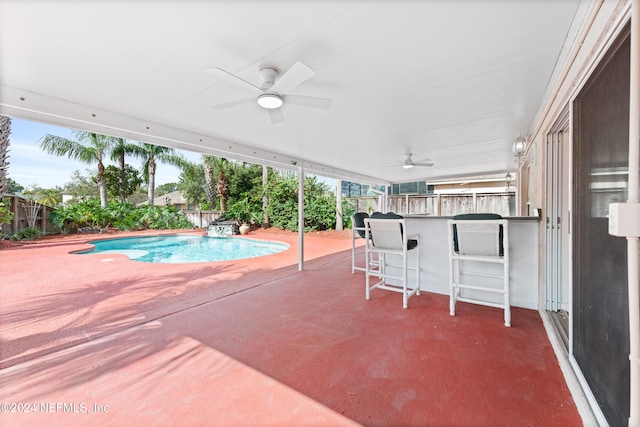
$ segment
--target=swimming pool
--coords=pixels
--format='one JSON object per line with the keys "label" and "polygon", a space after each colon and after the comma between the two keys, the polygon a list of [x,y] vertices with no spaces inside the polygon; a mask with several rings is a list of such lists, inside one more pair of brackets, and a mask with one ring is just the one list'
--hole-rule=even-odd
{"label": "swimming pool", "polygon": [[109,239],[88,242],[95,246],[93,250],[78,252],[76,254],[123,254],[136,261],[155,263],[190,263],[232,260],[256,257],[278,253],[288,249],[289,245],[284,243],[263,241],[241,238],[222,238],[194,235],[175,235],[171,236],[153,236]]}

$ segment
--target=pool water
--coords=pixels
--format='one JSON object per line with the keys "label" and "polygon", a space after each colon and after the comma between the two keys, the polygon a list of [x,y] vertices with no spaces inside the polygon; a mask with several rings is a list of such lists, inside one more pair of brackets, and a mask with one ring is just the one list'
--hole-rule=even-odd
{"label": "pool water", "polygon": [[290,247],[284,243],[263,241],[241,238],[222,238],[205,236],[183,235],[173,236],[154,236],[110,239],[90,242],[95,248],[89,251],[77,252],[81,254],[123,254],[136,261],[155,263],[189,263],[231,260],[250,258],[279,253]]}

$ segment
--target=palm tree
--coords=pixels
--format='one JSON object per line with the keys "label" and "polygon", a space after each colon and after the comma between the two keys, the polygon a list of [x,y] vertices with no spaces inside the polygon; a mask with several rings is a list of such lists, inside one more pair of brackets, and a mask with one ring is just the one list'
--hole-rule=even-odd
{"label": "palm tree", "polygon": [[9,136],[11,132],[11,118],[7,116],[0,116],[0,203],[8,185],[6,172],[9,164],[7,160],[8,158],[9,145],[10,143]]}
{"label": "palm tree", "polygon": [[38,196],[37,202],[44,205],[55,208],[62,200],[61,195],[59,191],[55,189],[46,189]]}
{"label": "palm tree", "polygon": [[[220,207],[223,212],[227,210],[227,202],[229,194],[229,182],[226,176],[225,172],[224,167],[220,167],[218,173],[217,181],[216,186],[217,195],[220,200]],[[221,162],[221,166],[224,165],[227,160],[223,158],[219,158]]]}
{"label": "palm tree", "polygon": [[216,201],[216,194],[217,194],[215,182],[215,161],[216,157],[209,155],[203,155],[203,167],[205,184],[204,189],[206,198],[213,210],[215,209]]}
{"label": "palm tree", "polygon": [[74,140],[58,136],[47,134],[42,140],[40,144],[41,148],[50,154],[58,156],[65,156],[86,163],[91,164],[97,162],[98,169],[97,180],[99,190],[101,206],[106,209],[108,203],[106,185],[104,174],[105,169],[103,160],[107,153],[111,151],[114,142],[112,137],[85,131],[75,131],[72,133]]}
{"label": "palm tree", "polygon": [[220,210],[224,212],[228,211],[227,202],[229,195],[229,181],[227,177],[226,172],[229,162],[226,158],[219,157],[208,155],[204,155],[204,166],[207,197],[209,197],[209,192],[213,193],[213,189],[220,202]]}
{"label": "palm tree", "polygon": [[120,179],[119,194],[121,202],[126,202],[126,190],[124,184],[126,180],[126,171],[125,156],[128,154],[132,154],[136,156],[144,156],[144,149],[139,145],[126,142],[123,138],[114,138],[114,144],[111,151],[111,160],[118,161],[120,172]]}
{"label": "palm tree", "polygon": [[140,154],[143,158],[143,176],[148,186],[148,204],[152,207],[154,198],[155,184],[155,177],[157,165],[157,161],[181,167],[185,167],[187,163],[184,157],[176,153],[175,149],[146,143],[142,143],[140,146],[142,149]]}

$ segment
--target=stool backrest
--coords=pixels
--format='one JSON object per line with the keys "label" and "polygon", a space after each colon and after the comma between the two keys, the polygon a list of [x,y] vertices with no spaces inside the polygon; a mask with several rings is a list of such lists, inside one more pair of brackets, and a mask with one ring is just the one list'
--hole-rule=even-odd
{"label": "stool backrest", "polygon": [[462,255],[504,256],[503,231],[503,226],[492,220],[501,220],[502,216],[495,214],[487,214],[463,214],[454,216],[452,220],[463,221],[452,225],[453,229],[454,251]]}
{"label": "stool backrest", "polygon": [[352,217],[352,227],[356,230],[358,234],[361,238],[365,238],[365,231],[364,227],[365,227],[364,219],[369,217],[369,215],[365,212],[356,212]]}
{"label": "stool backrest", "polygon": [[367,225],[367,231],[374,247],[383,250],[397,250],[402,251],[406,246],[403,234],[404,219],[376,218],[370,218],[365,220],[365,224]]}

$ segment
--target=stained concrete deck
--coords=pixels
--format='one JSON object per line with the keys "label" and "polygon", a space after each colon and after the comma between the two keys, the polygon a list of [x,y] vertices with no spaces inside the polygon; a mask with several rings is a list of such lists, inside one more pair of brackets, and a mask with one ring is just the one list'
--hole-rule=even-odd
{"label": "stained concrete deck", "polygon": [[292,248],[280,254],[240,261],[175,265],[148,264],[128,260],[125,256],[79,255],[69,253],[86,248],[91,235],[0,250],[3,296],[0,300],[0,396],[2,425],[215,425],[246,426],[431,425],[435,426],[582,425],[537,311],[513,309],[513,327],[504,328],[501,310],[460,303],[455,317],[449,317],[447,296],[425,293],[410,300],[408,310],[401,307],[401,295],[375,290],[370,301],[364,299],[364,273],[350,274],[350,239],[305,238],[306,271],[297,272],[296,236],[255,233],[251,237],[289,242]]}

